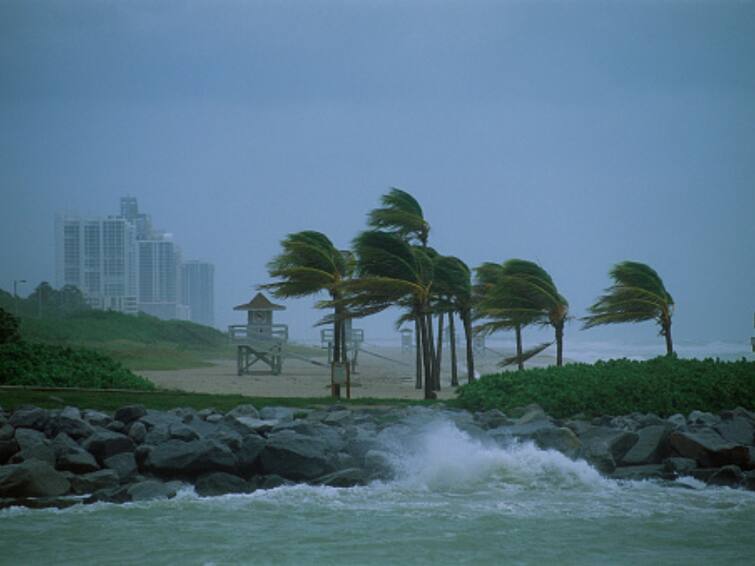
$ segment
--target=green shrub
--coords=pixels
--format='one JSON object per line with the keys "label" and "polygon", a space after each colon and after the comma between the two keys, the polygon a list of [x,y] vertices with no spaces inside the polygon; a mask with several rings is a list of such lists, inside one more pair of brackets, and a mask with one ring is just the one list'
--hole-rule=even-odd
{"label": "green shrub", "polygon": [[154,385],[147,380],[134,374],[119,363],[106,356],[90,350],[45,344],[20,342],[0,345],[0,385],[96,388],[109,389],[128,389],[151,390],[155,389]]}
{"label": "green shrub", "polygon": [[646,361],[615,360],[598,362],[594,364],[570,364],[560,368],[556,367],[531,369],[521,372],[507,372],[484,376],[477,382],[462,386],[458,392],[458,404],[471,410],[481,410],[495,408],[505,411],[517,406],[538,403],[551,415],[562,418],[582,413],[589,416],[627,414],[633,412],[652,412],[662,416],[699,410],[715,412],[740,406],[752,409],[755,405],[755,362],[745,361],[725,362],[711,359],[695,360],[661,357]]}

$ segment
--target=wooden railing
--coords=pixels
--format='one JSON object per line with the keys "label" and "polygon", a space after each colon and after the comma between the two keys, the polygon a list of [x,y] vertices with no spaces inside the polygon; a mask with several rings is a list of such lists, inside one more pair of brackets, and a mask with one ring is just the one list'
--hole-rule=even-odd
{"label": "wooden railing", "polygon": [[254,342],[267,341],[277,341],[288,342],[288,326],[284,324],[275,324],[273,325],[232,325],[228,327],[228,334],[230,342],[234,344],[246,344]]}

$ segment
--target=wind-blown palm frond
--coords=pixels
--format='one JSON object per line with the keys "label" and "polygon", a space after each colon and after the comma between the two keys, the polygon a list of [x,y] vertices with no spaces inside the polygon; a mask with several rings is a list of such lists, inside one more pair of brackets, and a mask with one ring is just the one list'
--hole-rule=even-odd
{"label": "wind-blown palm frond", "polygon": [[391,190],[381,198],[382,208],[378,208],[371,211],[368,216],[368,224],[374,228],[394,233],[405,239],[410,238],[416,238],[422,245],[426,245],[430,228],[424,218],[422,208],[413,196],[401,189],[391,188]]}
{"label": "wind-blown palm frond", "polygon": [[655,270],[645,264],[631,261],[625,261],[615,265],[609,273],[614,282],[588,310],[589,315],[582,318],[585,330],[599,325],[654,320],[661,326],[661,335],[666,337],[667,354],[673,354],[673,345],[671,339],[671,323],[674,307],[673,297],[666,290],[662,280]]}

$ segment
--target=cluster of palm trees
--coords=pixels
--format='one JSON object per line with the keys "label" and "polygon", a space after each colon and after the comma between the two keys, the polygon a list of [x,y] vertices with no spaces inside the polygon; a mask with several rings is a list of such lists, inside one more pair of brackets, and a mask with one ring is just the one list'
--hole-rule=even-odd
{"label": "cluster of palm trees", "polygon": [[[304,231],[288,235],[282,242],[282,252],[268,264],[269,275],[277,281],[260,286],[280,298],[302,297],[326,292],[329,298],[317,304],[331,312],[319,322],[334,325],[334,362],[346,362],[344,320],[368,316],[397,305],[403,312],[396,325],[413,324],[418,347],[416,351],[416,387],[424,390],[425,399],[433,398],[440,387],[443,335],[447,318],[450,337],[451,375],[453,387],[458,385],[455,316],[461,321],[466,343],[466,370],[468,382],[474,381],[473,333],[487,334],[502,330],[514,330],[516,338],[516,354],[502,361],[501,366],[516,363],[521,370],[525,361],[553,344],[549,341],[526,350],[522,346],[522,329],[534,325],[554,328],[557,366],[563,365],[563,334],[568,315],[568,301],[559,292],[550,275],[536,263],[519,259],[511,259],[500,264],[484,263],[475,270],[475,282],[468,266],[457,257],[442,255],[429,245],[430,227],[417,200],[405,191],[393,187],[381,200],[381,206],[368,214],[368,228],[355,238],[350,251],[338,250],[328,237],[317,231]],[[583,318],[585,328],[603,324],[655,319],[660,325],[670,355],[673,351],[670,329],[673,301],[656,272],[646,265],[633,262],[621,262],[610,271],[614,283],[589,310],[589,315]]]}

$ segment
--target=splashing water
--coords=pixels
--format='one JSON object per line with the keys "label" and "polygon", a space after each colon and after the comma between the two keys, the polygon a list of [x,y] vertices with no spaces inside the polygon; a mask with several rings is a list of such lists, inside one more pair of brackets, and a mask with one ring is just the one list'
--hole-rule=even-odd
{"label": "splashing water", "polygon": [[62,511],[17,509],[0,511],[0,564],[143,564],[207,564],[252,563],[311,564],[519,563],[600,564],[683,562],[689,564],[744,562],[755,553],[752,531],[755,508],[755,493],[721,488],[707,488],[691,479],[682,479],[672,488],[649,482],[615,482],[602,477],[584,462],[571,460],[556,452],[541,450],[529,443],[501,446],[462,430],[451,415],[428,410],[411,412],[405,420],[380,432],[379,441],[395,471],[395,480],[347,489],[299,485],[241,495],[201,498],[187,487],[176,499],[123,505],[100,504],[74,507]]}

